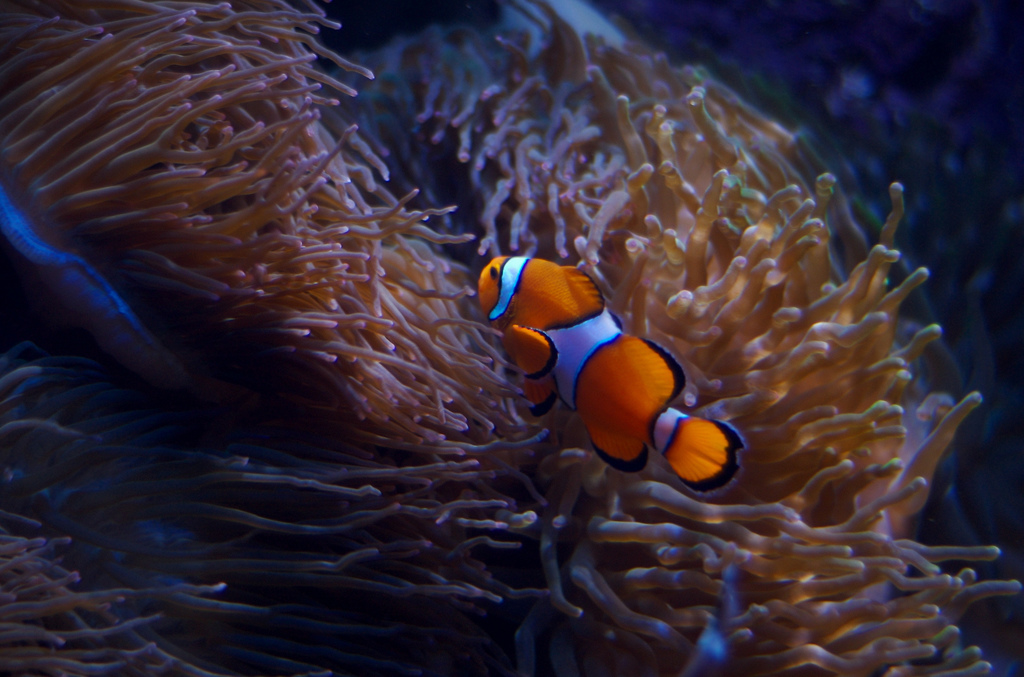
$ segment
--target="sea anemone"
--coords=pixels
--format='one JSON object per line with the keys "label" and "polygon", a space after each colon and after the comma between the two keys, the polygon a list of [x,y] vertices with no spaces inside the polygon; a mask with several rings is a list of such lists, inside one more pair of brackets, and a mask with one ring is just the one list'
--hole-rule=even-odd
{"label": "sea anemone", "polygon": [[[7,562],[0,563],[6,605],[0,615],[12,639],[0,646],[0,665],[24,665],[54,674],[95,674],[129,665],[180,674],[238,673],[441,674],[508,673],[510,661],[470,618],[486,603],[540,594],[540,590],[514,590],[496,579],[476,558],[481,550],[519,547],[503,534],[533,522],[532,513],[518,514],[500,490],[512,473],[484,467],[475,459],[368,451],[346,442],[346,427],[319,420],[243,424],[236,412],[180,406],[117,384],[101,366],[84,358],[52,357],[25,343],[0,357],[0,466],[4,472],[4,522],[11,525],[11,536],[0,539]],[[43,534],[60,533],[47,544]],[[61,569],[60,557],[75,574]]]}
{"label": "sea anemone", "polygon": [[[90,360],[47,356],[27,345],[11,349],[0,364],[0,466],[4,471],[3,509],[21,517],[19,537],[73,538],[62,555],[81,572],[87,602],[135,594],[109,613],[131,625],[95,633],[127,652],[152,645],[149,656],[176,671],[415,673],[507,671],[509,662],[468,618],[482,604],[522,594],[497,581],[475,557],[482,549],[519,546],[500,537],[534,518],[503,493],[503,485],[529,485],[502,452],[537,440],[518,424],[510,388],[490,355],[491,332],[469,319],[465,269],[441,257],[437,244],[466,240],[437,234],[423,223],[440,210],[410,211],[378,182],[388,171],[350,124],[335,117],[336,135],[320,123],[321,107],[337,103],[321,87],[351,94],[347,86],[311,66],[318,53],[365,76],[370,73],[322,49],[313,38],[319,24],[331,25],[314,5],[303,13],[284,3],[116,2],[3,5],[0,128],[3,236],[41,315],[90,331],[100,348],[155,387],[188,391],[168,394]],[[42,608],[24,616],[73,649],[77,631]],[[80,598],[70,594],[61,609],[76,609]],[[67,672],[101,670],[67,663]]]}
{"label": "sea anemone", "polygon": [[512,420],[503,409],[476,408],[479,391],[500,394],[502,385],[462,344],[483,342],[480,329],[462,320],[465,277],[425,244],[466,240],[439,235],[423,224],[438,210],[410,211],[373,177],[389,173],[351,124],[335,118],[337,137],[320,124],[321,108],[334,103],[322,86],[350,95],[352,90],[311,65],[318,53],[366,77],[371,74],[316,45],[317,24],[333,25],[318,13],[301,13],[283,2],[218,4],[113,2],[90,7],[79,3],[4,9],[5,58],[0,69],[0,142],[3,148],[4,234],[9,247],[57,304],[50,311],[66,323],[87,327],[103,350],[159,387],[188,387],[207,399],[238,395],[217,381],[243,385],[264,394],[327,409],[353,420],[366,419],[409,443],[452,436],[467,441]]}
{"label": "sea anemone", "polygon": [[[70,589],[79,581],[79,574],[64,569],[54,562],[54,551],[67,544],[68,539],[25,538],[0,529],[0,663],[7,674],[98,674],[126,669],[129,665],[155,671],[162,667],[159,653],[143,642],[136,642],[132,650],[114,646],[138,626],[153,619],[143,617],[124,622],[109,610],[112,604],[123,603],[126,597],[151,596],[159,592],[152,590],[111,589],[89,592],[75,592]],[[165,594],[198,590],[198,586],[180,586],[173,590],[163,590]],[[3,519],[26,527],[26,520],[5,513]],[[29,521],[27,527],[39,527]]]}
{"label": "sea anemone", "polygon": [[[348,94],[352,88],[311,65],[318,53],[360,78],[370,73],[316,45],[317,6],[299,11],[282,2],[110,2],[3,7],[0,128],[3,235],[33,293],[44,289],[67,322],[87,328],[101,348],[150,384],[81,357],[53,357],[21,344],[0,361],[0,460],[14,565],[4,565],[20,595],[38,594],[16,567],[33,566],[45,597],[0,655],[87,642],[99,664],[32,664],[37,670],[214,673],[485,674],[518,671],[560,674],[836,674],[978,672],[986,667],[976,649],[959,647],[955,620],[969,602],[1019,589],[1014,582],[978,582],[970,568],[944,573],[938,562],[993,559],[997,549],[925,547],[910,539],[934,469],[978,395],[954,402],[914,375],[939,329],[902,323],[898,306],[927,276],[920,270],[898,281],[893,236],[902,212],[902,189],[892,187],[893,211],[870,250],[831,174],[813,175],[802,141],[693,68],[678,69],[606,26],[583,36],[544,3],[515,5],[528,30],[500,32],[497,51],[473,32],[435,30],[364,58],[380,76],[354,100],[335,101],[321,87]],[[637,475],[610,471],[593,455],[577,418],[560,410],[537,422],[523,419],[508,367],[466,286],[486,256],[509,250],[577,262],[597,282],[629,332],[655,339],[681,361],[689,379],[681,405],[736,425],[747,442],[736,481],[709,495],[692,495],[657,459]],[[79,592],[37,535],[41,528],[82,578]]]}
{"label": "sea anemone", "polygon": [[[933,473],[962,419],[981,401],[975,392],[955,402],[912,375],[940,328],[901,323],[898,306],[928,275],[922,268],[898,280],[893,236],[903,213],[902,187],[892,184],[892,210],[870,251],[831,174],[805,179],[810,162],[800,138],[765,118],[695,68],[676,69],[644,48],[579,34],[547,5],[527,3],[520,7],[538,29],[524,38],[500,37],[505,54],[497,57],[464,31],[434,32],[365,58],[376,71],[401,75],[368,88],[368,110],[388,112],[395,121],[374,131],[392,148],[396,130],[413,127],[416,139],[399,166],[424,153],[474,189],[483,255],[510,251],[574,260],[597,281],[627,331],[656,340],[680,359],[690,380],[682,398],[699,415],[730,420],[747,440],[738,480],[710,496],[695,497],[658,462],[636,476],[611,472],[590,452],[578,419],[560,412],[541,421],[553,431],[553,448],[533,474],[547,494],[538,536],[550,596],[539,602],[517,635],[520,670],[533,669],[536,643],[545,638],[556,674],[675,673],[682,669],[748,675],[797,670],[807,674],[867,674],[891,667],[896,675],[986,669],[976,649],[958,647],[955,621],[969,602],[1019,589],[1015,582],[979,582],[971,568],[945,573],[937,563],[992,559],[998,549],[926,547],[910,540]],[[443,195],[446,185],[427,181],[425,193]]]}

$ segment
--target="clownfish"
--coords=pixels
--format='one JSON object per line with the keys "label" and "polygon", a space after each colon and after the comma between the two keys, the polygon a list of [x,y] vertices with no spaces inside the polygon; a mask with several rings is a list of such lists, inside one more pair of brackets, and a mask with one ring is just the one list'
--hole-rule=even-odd
{"label": "clownfish", "polygon": [[519,256],[494,258],[481,272],[478,285],[481,308],[493,326],[503,331],[503,344],[512,361],[525,372],[524,393],[535,416],[546,414],[558,399],[581,416],[597,454],[612,467],[625,472],[639,471],[646,465],[649,446],[660,452],[683,482],[697,491],[708,491],[725,485],[738,470],[736,455],[744,443],[735,429],[725,422],[690,416],[669,406],[685,385],[685,375],[676,360],[656,343],[623,333],[619,321],[607,310],[602,293],[591,278],[573,266],[562,266],[546,260]]}

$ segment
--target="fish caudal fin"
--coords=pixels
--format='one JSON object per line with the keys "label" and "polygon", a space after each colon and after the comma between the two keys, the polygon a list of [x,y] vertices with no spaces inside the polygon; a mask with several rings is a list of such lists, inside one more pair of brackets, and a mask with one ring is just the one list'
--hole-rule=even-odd
{"label": "fish caudal fin", "polygon": [[655,430],[656,444],[673,469],[685,484],[696,491],[709,491],[725,485],[734,475],[738,469],[736,457],[738,450],[743,448],[743,441],[733,427],[721,421],[691,417],[669,408],[657,420]]}
{"label": "fish caudal fin", "polygon": [[527,379],[523,385],[523,390],[525,398],[531,403],[530,412],[535,416],[541,416],[547,413],[553,406],[557,399],[557,395],[552,378],[539,381],[531,379]]}
{"label": "fish caudal fin", "polygon": [[629,436],[611,432],[604,428],[588,425],[587,429],[594,447],[599,457],[615,469],[625,472],[636,472],[644,468],[647,461],[648,451],[645,443]]}

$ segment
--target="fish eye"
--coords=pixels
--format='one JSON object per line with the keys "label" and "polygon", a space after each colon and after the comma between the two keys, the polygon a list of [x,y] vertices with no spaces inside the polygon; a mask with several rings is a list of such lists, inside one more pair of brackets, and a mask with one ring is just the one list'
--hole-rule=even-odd
{"label": "fish eye", "polygon": [[489,273],[492,280],[497,279],[498,275],[497,269],[493,266],[489,268]]}

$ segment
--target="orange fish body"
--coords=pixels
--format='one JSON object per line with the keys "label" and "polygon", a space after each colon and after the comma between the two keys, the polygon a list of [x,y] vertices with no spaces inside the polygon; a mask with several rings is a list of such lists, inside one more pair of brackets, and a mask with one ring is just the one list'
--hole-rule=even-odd
{"label": "orange fish body", "polygon": [[479,287],[480,301],[491,322],[503,329],[512,323],[544,331],[560,327],[568,327],[600,314],[604,309],[604,299],[599,289],[589,277],[574,267],[562,266],[546,260],[523,257],[497,257],[481,273]]}
{"label": "orange fish body", "polygon": [[581,416],[598,455],[616,469],[629,472],[641,470],[646,464],[649,445],[664,455],[684,483],[702,492],[723,486],[737,472],[736,452],[744,446],[738,433],[727,423],[693,417],[669,406],[685,385],[684,373],[672,356],[654,343],[622,333],[618,322],[605,307],[603,296],[593,281],[577,268],[526,257],[500,257],[491,261],[481,273],[479,284],[480,304],[493,325],[504,331],[503,343],[511,359],[527,373],[523,391],[535,416],[548,412],[558,398]]}

